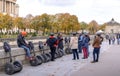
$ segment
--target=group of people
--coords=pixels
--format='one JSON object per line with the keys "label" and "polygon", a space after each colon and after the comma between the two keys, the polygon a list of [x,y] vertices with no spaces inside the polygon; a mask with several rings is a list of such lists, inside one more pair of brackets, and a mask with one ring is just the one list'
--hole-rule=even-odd
{"label": "group of people", "polygon": [[120,33],[116,33],[116,34],[111,33],[106,35],[106,39],[109,41],[109,45],[114,44],[115,44],[115,40],[119,46],[120,42]]}
{"label": "group of people", "polygon": [[[70,44],[71,50],[72,48],[73,56],[73,60],[79,59],[79,53],[84,53],[83,54],[83,59],[85,59],[89,57],[90,52],[89,52],[90,38],[88,34],[87,33],[83,33],[79,35],[79,36],[78,38],[77,33],[73,33],[73,37],[71,37]],[[100,48],[100,46],[103,40],[103,37],[101,37],[101,34],[96,34],[93,42],[92,45],[94,49],[93,50],[93,61],[90,63],[93,63],[98,62],[99,58]],[[79,52],[78,51],[79,49]]]}
{"label": "group of people", "polygon": [[[83,54],[83,59],[85,59],[89,57],[90,51],[89,53],[90,38],[88,34],[87,33],[83,33],[79,35],[79,36],[78,38],[77,33],[74,32],[72,37],[70,37],[69,43],[70,41],[69,45],[72,50],[73,56],[73,60],[79,59],[79,53],[84,53]],[[51,57],[52,55],[51,61],[54,61],[55,59],[55,54],[56,48],[63,50],[65,49],[63,49],[64,47],[63,42],[63,38],[61,33],[58,33],[57,37],[54,36],[54,33],[51,33],[49,37],[46,41],[45,46],[46,44],[50,47],[51,53]],[[18,35],[17,41],[18,47],[23,48],[24,48],[24,49],[26,53],[26,58],[30,59],[31,61],[32,59],[32,57],[30,53],[30,49],[25,39],[25,37],[27,34],[28,33],[24,31],[22,32]],[[101,43],[103,40],[103,39],[100,34],[96,34],[93,42],[92,45],[94,49],[93,52],[93,59],[92,63],[97,62],[98,62],[99,58],[100,48]],[[78,51],[79,49],[79,52]]]}
{"label": "group of people", "polygon": [[[51,57],[52,55],[51,61],[54,61],[55,57],[55,54],[56,48],[63,50],[63,40],[61,32],[60,34],[59,32],[57,37],[58,38],[54,37],[54,33],[51,33],[48,39],[47,39],[45,44],[43,45],[47,45],[46,44],[50,47],[51,53]],[[32,60],[33,58],[30,53],[30,51],[31,51],[29,46],[25,39],[25,36],[27,36],[27,32],[23,31],[18,35],[17,40],[18,47],[23,48],[25,50],[26,54],[26,59]]]}

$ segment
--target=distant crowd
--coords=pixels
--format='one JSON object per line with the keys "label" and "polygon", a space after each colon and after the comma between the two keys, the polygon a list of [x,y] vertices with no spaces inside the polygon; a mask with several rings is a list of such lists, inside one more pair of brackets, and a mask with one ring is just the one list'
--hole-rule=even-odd
{"label": "distant crowd", "polygon": [[114,44],[115,44],[116,41],[119,46],[120,42],[120,33],[115,34],[111,33],[110,34],[106,34],[106,38],[109,42],[109,45]]}

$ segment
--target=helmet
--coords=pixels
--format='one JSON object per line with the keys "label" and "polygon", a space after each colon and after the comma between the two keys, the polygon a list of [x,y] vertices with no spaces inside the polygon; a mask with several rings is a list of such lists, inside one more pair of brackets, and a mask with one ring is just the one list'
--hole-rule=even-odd
{"label": "helmet", "polygon": [[54,36],[54,32],[53,34],[51,31],[50,36]]}
{"label": "helmet", "polygon": [[26,36],[27,34],[27,32],[23,31],[21,32],[22,36]]}
{"label": "helmet", "polygon": [[74,32],[71,34],[75,35],[78,33]]}

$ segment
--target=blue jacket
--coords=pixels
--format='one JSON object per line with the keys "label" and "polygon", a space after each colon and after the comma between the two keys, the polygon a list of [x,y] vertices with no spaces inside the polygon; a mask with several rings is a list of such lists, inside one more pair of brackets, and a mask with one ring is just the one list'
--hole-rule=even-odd
{"label": "blue jacket", "polygon": [[82,47],[86,47],[86,49],[89,45],[90,38],[85,36],[83,39],[82,43]]}

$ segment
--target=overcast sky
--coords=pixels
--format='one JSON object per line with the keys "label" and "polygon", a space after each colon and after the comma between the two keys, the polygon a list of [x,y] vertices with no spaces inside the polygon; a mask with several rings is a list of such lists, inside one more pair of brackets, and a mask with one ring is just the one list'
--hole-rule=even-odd
{"label": "overcast sky", "polygon": [[80,23],[81,22],[83,21],[89,23],[90,21],[95,20],[100,24],[104,24],[102,23],[110,21],[113,17],[117,22],[120,22],[120,0],[17,0],[17,5],[18,3],[20,7],[19,8],[19,16],[24,17],[28,14],[32,14],[33,16],[40,15],[44,13],[50,14],[63,13],[70,13],[72,15],[76,15],[78,18]]}

